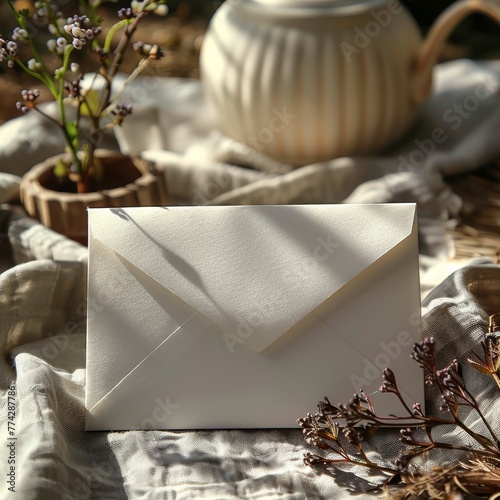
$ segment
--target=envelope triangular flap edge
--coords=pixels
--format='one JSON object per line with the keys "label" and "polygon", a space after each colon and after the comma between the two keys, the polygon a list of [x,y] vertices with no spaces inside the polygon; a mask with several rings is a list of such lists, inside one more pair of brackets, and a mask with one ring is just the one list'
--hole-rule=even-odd
{"label": "envelope triangular flap edge", "polygon": [[262,351],[351,280],[412,234],[416,226],[416,204],[378,204],[371,205],[220,206],[196,207],[89,209],[89,222],[92,235],[197,311],[254,351]]}

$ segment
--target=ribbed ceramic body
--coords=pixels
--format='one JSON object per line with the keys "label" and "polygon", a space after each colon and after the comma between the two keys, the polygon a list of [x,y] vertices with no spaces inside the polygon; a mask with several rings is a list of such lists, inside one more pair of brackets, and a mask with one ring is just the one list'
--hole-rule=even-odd
{"label": "ribbed ceramic body", "polygon": [[247,144],[276,159],[298,166],[349,155],[362,155],[382,151],[402,136],[414,121],[418,108],[411,91],[412,66],[421,44],[420,32],[412,17],[396,0],[351,1],[347,7],[334,0],[329,4],[324,0],[319,7],[312,2],[309,8],[284,6],[275,0],[227,0],[215,14],[205,39],[201,56],[202,79],[207,100],[214,111],[221,130],[230,137]]}

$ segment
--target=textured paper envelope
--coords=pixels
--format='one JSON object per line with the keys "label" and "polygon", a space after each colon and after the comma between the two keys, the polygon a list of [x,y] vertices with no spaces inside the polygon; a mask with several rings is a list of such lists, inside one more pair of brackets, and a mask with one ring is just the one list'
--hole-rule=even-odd
{"label": "textured paper envelope", "polygon": [[[416,210],[413,204],[345,205],[127,208],[89,210],[88,344],[86,401],[88,430],[149,428],[172,429],[296,427],[296,419],[315,409],[318,401],[327,395],[333,402],[347,401],[358,388],[374,394],[380,384],[380,369],[388,365],[396,371],[407,399],[423,402],[422,372],[409,358],[412,344],[420,339],[420,310]],[[391,395],[373,395],[388,411],[396,411]]]}

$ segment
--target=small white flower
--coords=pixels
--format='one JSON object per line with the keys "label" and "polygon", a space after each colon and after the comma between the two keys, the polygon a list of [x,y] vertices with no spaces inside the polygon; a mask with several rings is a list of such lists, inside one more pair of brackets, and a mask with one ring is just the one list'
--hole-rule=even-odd
{"label": "small white flower", "polygon": [[47,42],[47,47],[50,52],[55,52],[57,48],[57,45],[56,40],[52,39],[49,39]]}
{"label": "small white flower", "polygon": [[11,41],[8,41],[6,45],[6,49],[9,54],[9,55],[14,56],[16,55],[17,49],[17,45],[15,42]]}
{"label": "small white flower", "polygon": [[67,44],[67,40],[63,37],[59,37],[56,42],[58,47],[65,47]]}
{"label": "small white flower", "polygon": [[153,13],[159,16],[164,16],[168,14],[168,6],[164,4],[160,4],[154,11],[153,9]]}
{"label": "small white flower", "polygon": [[85,41],[77,38],[75,38],[72,43],[75,49],[80,50],[83,48],[84,44]]}
{"label": "small white flower", "polygon": [[78,63],[73,62],[72,64],[71,62],[70,68],[71,72],[76,73],[78,72],[79,68],[80,67]]}
{"label": "small white flower", "polygon": [[41,65],[40,63],[35,60],[37,59],[31,58],[27,63],[28,68],[32,71],[35,72],[39,72],[41,69]]}
{"label": "small white flower", "polygon": [[77,26],[74,26],[71,31],[71,35],[76,38],[79,38],[83,36],[84,34],[83,30]]}
{"label": "small white flower", "polygon": [[16,27],[13,31],[12,36],[12,40],[17,41],[27,41],[29,37],[28,31],[25,29],[18,27]]}

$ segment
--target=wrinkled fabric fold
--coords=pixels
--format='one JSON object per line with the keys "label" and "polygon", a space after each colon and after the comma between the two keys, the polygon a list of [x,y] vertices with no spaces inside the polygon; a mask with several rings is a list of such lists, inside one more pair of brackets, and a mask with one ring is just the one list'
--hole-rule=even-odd
{"label": "wrinkled fabric fold", "polygon": [[[105,433],[84,431],[85,337],[85,287],[81,263],[40,260],[15,267],[0,276],[0,344],[2,352],[0,357],[1,405],[3,409],[8,385],[14,383],[17,389],[16,433],[18,438],[17,489],[20,498],[38,500],[64,499],[215,498],[309,499],[346,498],[345,480],[352,476],[339,474],[337,481],[326,475],[317,476],[302,464],[302,454],[313,449],[306,445],[299,430],[186,432],[135,431]],[[479,348],[479,343],[488,327],[488,316],[499,310],[500,266],[477,261],[452,275],[430,294],[423,304],[424,336],[435,336],[439,363],[446,364],[455,358],[462,362]],[[494,415],[500,411],[496,389],[479,373],[466,367],[465,378],[469,388],[476,394],[483,409],[495,425]],[[396,456],[396,435],[389,433],[373,441],[376,452]],[[439,403],[428,393],[426,403],[430,411],[437,412]],[[4,410],[0,415],[0,428],[5,429],[7,416]],[[360,480],[353,483],[361,486],[368,484]],[[317,394],[318,401],[325,395]],[[329,395],[335,401],[335,393]]]}

